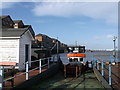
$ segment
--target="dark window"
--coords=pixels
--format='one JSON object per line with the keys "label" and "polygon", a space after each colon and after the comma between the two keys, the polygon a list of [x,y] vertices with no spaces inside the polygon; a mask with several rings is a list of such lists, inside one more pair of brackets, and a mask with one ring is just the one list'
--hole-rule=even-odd
{"label": "dark window", "polygon": [[83,61],[83,58],[80,58],[80,61]]}
{"label": "dark window", "polygon": [[74,62],[78,62],[78,58],[74,58]]}

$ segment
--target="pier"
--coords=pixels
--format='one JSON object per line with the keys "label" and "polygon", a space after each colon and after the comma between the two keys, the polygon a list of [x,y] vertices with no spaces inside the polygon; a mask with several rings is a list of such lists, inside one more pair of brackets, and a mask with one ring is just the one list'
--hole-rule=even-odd
{"label": "pier", "polygon": [[[117,65],[112,65],[112,63],[104,62],[100,59],[98,58],[94,58],[88,63],[92,65],[92,68],[87,70],[87,71],[80,75],[80,77],[76,78],[64,78],[63,72],[61,72],[61,69],[63,69],[63,66],[69,63],[66,56],[67,53],[62,53],[64,54],[59,54],[59,60],[56,55],[53,55],[53,57],[49,57],[44,59],[37,60],[30,63],[33,63],[38,62],[38,66],[31,68],[28,69],[27,64],[26,62],[26,71],[18,72],[12,77],[4,78],[3,82],[4,86],[3,88],[7,89],[14,88],[14,89],[21,88],[45,88],[43,89],[52,88],[74,88],[72,89],[79,88],[99,88],[103,89],[107,88],[112,89],[118,89],[120,86],[119,79],[120,81],[119,73],[120,69],[119,67],[120,63],[116,64]],[[43,64],[43,61],[41,65],[41,60],[47,60],[47,62]],[[63,65],[62,64],[60,63],[63,63]],[[30,86],[32,87],[29,87]]]}

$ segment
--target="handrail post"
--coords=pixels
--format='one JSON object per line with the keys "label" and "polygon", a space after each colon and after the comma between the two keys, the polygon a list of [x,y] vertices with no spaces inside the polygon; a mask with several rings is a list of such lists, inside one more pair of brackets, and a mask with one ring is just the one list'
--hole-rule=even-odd
{"label": "handrail post", "polygon": [[26,63],[26,80],[28,80],[29,76],[28,69],[29,71],[28,60]]}
{"label": "handrail post", "polygon": [[96,68],[96,58],[94,58],[94,65]]}
{"label": "handrail post", "polygon": [[41,59],[39,59],[39,73],[43,72],[42,71],[42,70],[41,67],[42,69],[41,64]]}
{"label": "handrail post", "polygon": [[104,76],[104,61],[102,59],[102,76]]}
{"label": "handrail post", "polygon": [[53,57],[53,64],[54,62],[54,55]]}
{"label": "handrail post", "polygon": [[49,69],[50,59],[50,58],[48,58],[48,67]]}
{"label": "handrail post", "polygon": [[97,68],[99,71],[99,64],[97,60]]}
{"label": "handrail post", "polygon": [[0,90],[4,89],[3,88],[4,80],[4,66],[0,66]]}
{"label": "handrail post", "polygon": [[95,63],[96,69],[97,67],[97,59],[94,60],[96,60]]}
{"label": "handrail post", "polygon": [[112,58],[110,58],[109,67],[109,85],[112,85],[112,78],[111,74],[112,74],[111,64],[112,62]]}

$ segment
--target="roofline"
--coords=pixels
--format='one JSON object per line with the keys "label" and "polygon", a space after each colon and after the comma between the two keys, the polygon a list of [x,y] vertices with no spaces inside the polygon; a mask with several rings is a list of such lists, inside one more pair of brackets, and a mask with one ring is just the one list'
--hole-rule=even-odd
{"label": "roofline", "polygon": [[20,39],[22,37],[0,37],[0,40],[2,38],[7,39],[5,38],[12,39]]}

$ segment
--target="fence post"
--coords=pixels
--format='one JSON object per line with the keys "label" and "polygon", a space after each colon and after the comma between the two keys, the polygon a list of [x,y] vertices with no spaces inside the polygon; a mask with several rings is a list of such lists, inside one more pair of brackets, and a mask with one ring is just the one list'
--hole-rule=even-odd
{"label": "fence post", "polygon": [[102,76],[104,76],[104,61],[102,59]]}
{"label": "fence post", "polygon": [[26,63],[26,80],[28,80],[29,76],[28,69],[29,71],[28,60]]}
{"label": "fence post", "polygon": [[97,59],[95,57],[95,66],[97,69]]}
{"label": "fence post", "polygon": [[48,58],[48,67],[49,69],[50,59],[50,58]]}
{"label": "fence post", "polygon": [[112,74],[111,64],[112,62],[112,58],[110,58],[109,67],[109,85],[112,85],[112,78],[111,74]]}
{"label": "fence post", "polygon": [[99,71],[99,61],[97,61],[97,68]]}
{"label": "fence post", "polygon": [[54,62],[54,55],[53,57],[53,64]]}
{"label": "fence post", "polygon": [[2,90],[4,81],[4,66],[0,66],[0,90]]}
{"label": "fence post", "polygon": [[94,65],[96,68],[96,58],[94,58]]}
{"label": "fence post", "polygon": [[41,59],[39,59],[39,73],[43,72],[42,71],[42,68],[41,70],[42,66],[41,63]]}

